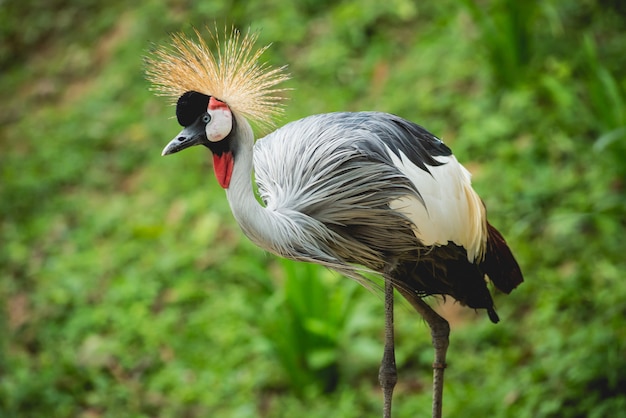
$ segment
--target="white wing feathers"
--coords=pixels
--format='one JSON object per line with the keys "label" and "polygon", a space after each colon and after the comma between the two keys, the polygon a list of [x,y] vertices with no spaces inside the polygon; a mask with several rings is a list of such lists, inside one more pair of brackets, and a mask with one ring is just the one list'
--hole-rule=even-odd
{"label": "white wing feathers", "polygon": [[409,218],[415,225],[414,231],[419,240],[426,245],[446,245],[450,241],[465,248],[469,262],[483,259],[487,237],[484,205],[471,186],[471,175],[456,159],[453,155],[433,157],[443,164],[438,166],[428,166],[429,173],[413,164],[405,154],[400,152],[401,159],[387,147],[388,153],[395,166],[414,183],[423,200],[423,205],[416,196],[408,196],[391,202],[391,208],[400,212]]}

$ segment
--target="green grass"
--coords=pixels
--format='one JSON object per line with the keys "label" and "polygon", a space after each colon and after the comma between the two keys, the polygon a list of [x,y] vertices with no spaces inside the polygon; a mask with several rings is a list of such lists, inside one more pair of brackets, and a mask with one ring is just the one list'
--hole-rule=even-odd
{"label": "green grass", "polygon": [[[626,20],[622,3],[560,0],[526,5],[506,0],[421,2],[404,1],[242,2],[224,0],[195,3],[143,1],[130,8],[123,2],[7,1],[0,10],[0,127],[0,417],[270,417],[379,416],[382,401],[377,382],[378,363],[382,354],[383,298],[318,267],[281,261],[257,249],[244,238],[232,218],[223,191],[214,179],[208,155],[199,148],[162,159],[159,151],[178,131],[172,108],[149,91],[141,61],[154,43],[166,42],[169,33],[222,22],[260,30],[260,44],[274,43],[264,57],[273,65],[288,64],[292,75],[287,112],[280,124],[311,114],[339,110],[384,110],[414,120],[441,136],[474,174],[474,185],[488,206],[491,221],[505,234],[523,268],[527,281],[511,295],[495,295],[502,322],[496,326],[470,310],[448,310],[453,326],[444,402],[444,416],[543,417],[618,416],[625,409],[626,343],[626,262],[623,255],[626,216],[626,60],[623,54]],[[432,351],[426,326],[405,303],[396,312],[399,376],[394,409],[397,416],[429,416]]]}

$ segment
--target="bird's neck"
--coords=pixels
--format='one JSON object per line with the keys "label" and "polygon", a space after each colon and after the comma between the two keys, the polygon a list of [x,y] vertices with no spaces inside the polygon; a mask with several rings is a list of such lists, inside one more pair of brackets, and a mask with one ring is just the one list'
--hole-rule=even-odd
{"label": "bird's neck", "polygon": [[252,182],[254,135],[249,123],[241,117],[237,117],[234,156],[234,165],[230,185],[225,191],[234,217],[246,236],[257,245],[271,252],[278,252],[272,243],[276,240],[276,226],[278,222],[276,214],[262,206],[257,199],[254,192]]}

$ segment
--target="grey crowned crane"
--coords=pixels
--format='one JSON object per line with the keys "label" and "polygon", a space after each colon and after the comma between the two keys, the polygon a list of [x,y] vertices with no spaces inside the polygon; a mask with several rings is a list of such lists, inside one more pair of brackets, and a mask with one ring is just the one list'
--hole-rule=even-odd
{"label": "grey crowned crane", "polygon": [[[212,152],[215,174],[228,199],[233,215],[246,236],[261,248],[285,258],[321,264],[369,286],[363,272],[374,272],[384,279],[385,305],[385,344],[379,375],[384,400],[383,417],[390,418],[392,395],[397,378],[394,354],[393,317],[394,288],[417,310],[430,327],[435,353],[433,368],[433,417],[441,417],[444,370],[450,325],[422,299],[430,295],[447,295],[474,309],[485,309],[491,322],[499,321],[487,283],[508,294],[523,281],[522,273],[503,237],[487,220],[485,206],[471,186],[470,175],[442,141],[422,127],[392,114],[378,112],[334,113],[314,115],[290,123],[256,141],[249,120],[268,127],[282,108],[276,85],[287,79],[284,68],[272,68],[258,61],[265,48],[255,49],[256,33],[243,35],[234,30],[221,39],[217,33],[209,31],[216,53],[196,31],[197,40],[174,34],[171,45],[159,48],[147,60],[147,74],[158,92],[173,99],[176,104],[176,117],[183,129],[162,151],[165,156],[195,145],[203,145]],[[256,200],[251,177],[253,171],[263,205]]]}

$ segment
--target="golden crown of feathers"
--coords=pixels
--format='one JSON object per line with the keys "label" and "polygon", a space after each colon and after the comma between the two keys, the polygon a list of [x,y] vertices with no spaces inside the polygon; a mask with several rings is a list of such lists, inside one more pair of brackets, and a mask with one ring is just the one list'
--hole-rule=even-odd
{"label": "golden crown of feathers", "polygon": [[289,78],[285,71],[286,67],[272,68],[268,64],[259,62],[259,58],[270,45],[255,50],[254,46],[259,34],[249,31],[242,37],[239,31],[233,28],[229,33],[225,29],[223,41],[216,30],[212,31],[206,28],[215,47],[214,53],[197,29],[195,31],[197,42],[180,33],[173,35],[170,46],[158,47],[146,60],[147,67],[146,72],[147,78],[153,83],[155,91],[160,95],[171,97],[174,102],[187,91],[196,91],[216,98],[228,104],[231,109],[245,117],[250,121],[265,126],[273,126],[273,118],[283,112],[282,97],[277,94],[287,89],[278,89],[274,87]]}

